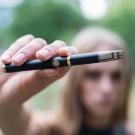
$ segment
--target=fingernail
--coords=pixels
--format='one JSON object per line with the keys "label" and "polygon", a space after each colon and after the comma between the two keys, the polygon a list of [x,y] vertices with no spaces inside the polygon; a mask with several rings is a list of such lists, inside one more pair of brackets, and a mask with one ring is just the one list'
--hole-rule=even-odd
{"label": "fingernail", "polygon": [[25,54],[21,53],[17,55],[14,57],[15,62],[17,62],[19,64],[23,63],[26,59]]}
{"label": "fingernail", "polygon": [[45,50],[41,50],[38,52],[43,58],[47,59],[51,58],[50,57],[49,51]]}
{"label": "fingernail", "polygon": [[70,52],[69,48],[64,48],[66,47],[60,49],[61,54],[65,56],[70,55]]}
{"label": "fingernail", "polygon": [[7,54],[3,54],[1,57],[1,58],[3,61],[10,62],[11,61],[11,57]]}

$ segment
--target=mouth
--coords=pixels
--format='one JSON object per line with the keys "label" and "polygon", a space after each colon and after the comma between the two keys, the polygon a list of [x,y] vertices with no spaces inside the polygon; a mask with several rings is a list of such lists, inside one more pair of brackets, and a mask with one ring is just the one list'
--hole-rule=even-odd
{"label": "mouth", "polygon": [[98,105],[104,108],[107,108],[112,106],[112,102],[109,100],[103,100],[99,102],[98,101]]}

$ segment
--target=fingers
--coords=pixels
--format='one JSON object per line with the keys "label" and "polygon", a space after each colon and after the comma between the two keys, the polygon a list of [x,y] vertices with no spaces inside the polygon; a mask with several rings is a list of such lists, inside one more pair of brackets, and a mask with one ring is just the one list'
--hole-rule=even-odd
{"label": "fingers", "polygon": [[47,44],[45,40],[40,38],[35,38],[31,35],[26,35],[28,36],[24,36],[19,39],[14,43],[9,48],[1,57],[2,62],[5,64],[7,64],[11,62],[16,65],[19,66],[28,60],[35,58],[35,55],[36,51],[42,48]]}
{"label": "fingers", "polygon": [[43,61],[50,59],[50,58],[59,54],[59,49],[67,45],[62,41],[56,40],[58,41],[55,41],[51,44],[47,46],[43,47],[43,48],[36,52],[36,57],[39,59]]}
{"label": "fingers", "polygon": [[34,39],[27,45],[22,48],[13,56],[12,61],[14,64],[18,66],[22,64],[28,60],[35,56],[36,51],[42,48],[47,45],[46,41],[40,38],[35,38],[37,39]]}
{"label": "fingers", "polygon": [[78,50],[74,47],[70,47],[65,45],[67,44],[62,41],[56,41],[51,44],[47,46],[46,46],[43,48],[37,51],[36,54],[37,59],[39,59],[43,61],[50,59],[50,58],[58,55],[61,56],[67,56],[69,55],[78,53]]}
{"label": "fingers", "polygon": [[21,48],[27,44],[34,39],[34,36],[32,35],[28,35],[24,36],[15,41],[9,48],[9,49],[6,50],[1,57],[1,61],[5,64],[7,64],[11,62],[12,58],[13,55]]}
{"label": "fingers", "polygon": [[66,56],[76,54],[78,54],[80,52],[77,50],[78,49],[72,46],[68,46],[70,47],[63,47],[59,49],[59,55],[62,56]]}
{"label": "fingers", "polygon": [[67,47],[65,43],[62,41],[58,40],[49,45],[47,45],[46,41],[43,39],[39,38],[35,38],[31,35],[27,35],[20,38],[14,43],[9,48],[1,57],[2,62],[5,64],[7,64],[11,62],[16,65],[19,66],[23,64],[25,62],[31,59],[35,58],[39,59],[43,61],[50,59],[50,58],[58,55],[62,56],[66,56],[68,55],[77,53],[77,50],[73,47]]}

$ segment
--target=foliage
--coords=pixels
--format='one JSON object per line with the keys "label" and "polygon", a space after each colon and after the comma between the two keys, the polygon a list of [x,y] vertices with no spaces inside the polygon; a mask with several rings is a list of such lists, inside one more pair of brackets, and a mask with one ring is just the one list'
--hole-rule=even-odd
{"label": "foliage", "polygon": [[125,1],[127,0],[122,0],[122,1],[117,4],[118,5],[113,5],[112,7],[108,13],[108,15],[104,17],[104,18],[99,24],[112,30],[113,31],[114,31],[123,37],[126,42],[127,42],[128,46],[129,49],[132,55],[135,54],[135,26],[134,28],[135,20],[135,7],[133,3],[133,0]]}
{"label": "foliage", "polygon": [[12,35],[16,38],[23,35],[27,33],[31,33],[37,36],[45,38],[48,42],[51,42],[56,39],[62,39],[67,41],[68,40],[74,35],[74,33],[80,29],[87,24],[87,20],[82,16],[81,12],[74,9],[71,5],[63,3],[58,3],[51,0],[47,0],[39,4],[32,4],[28,1],[24,1],[20,6],[15,9],[15,18],[13,23],[11,27],[12,29]]}

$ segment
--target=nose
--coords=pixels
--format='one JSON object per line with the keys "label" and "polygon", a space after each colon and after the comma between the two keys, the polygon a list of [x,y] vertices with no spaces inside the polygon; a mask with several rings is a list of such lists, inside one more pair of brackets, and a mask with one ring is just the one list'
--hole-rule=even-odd
{"label": "nose", "polygon": [[100,91],[104,93],[105,94],[111,94],[113,91],[113,87],[114,89],[113,84],[110,77],[106,75],[102,77],[100,81],[100,85],[99,83],[100,87]]}

